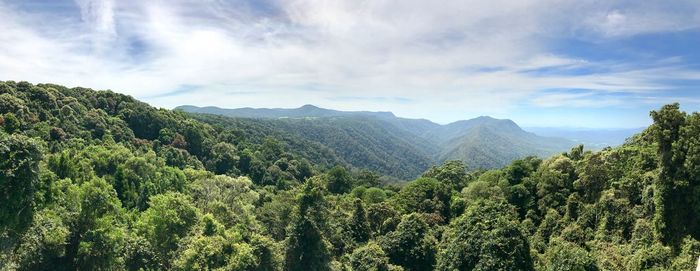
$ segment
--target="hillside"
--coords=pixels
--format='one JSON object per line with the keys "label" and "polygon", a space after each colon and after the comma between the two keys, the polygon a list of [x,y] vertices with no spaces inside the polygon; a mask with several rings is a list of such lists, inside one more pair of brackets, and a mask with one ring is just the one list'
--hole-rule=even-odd
{"label": "hillside", "polygon": [[266,119],[230,118],[204,114],[193,114],[192,117],[214,126],[244,131],[249,134],[251,130],[258,132],[254,137],[260,138],[271,136],[285,143],[292,151],[302,154],[313,162],[321,162],[310,146],[316,146],[327,151],[332,156],[355,167],[371,169],[380,173],[403,179],[410,179],[416,177],[430,166],[433,162],[426,150],[429,143],[399,129],[390,129],[376,121],[370,121],[365,117],[336,117],[312,119],[303,118],[295,119],[282,119],[278,120]]}
{"label": "hillside", "polygon": [[[182,106],[175,109],[187,112],[201,114],[212,114],[232,117],[248,122],[259,122],[285,132],[328,147],[353,166],[370,168],[382,173],[402,178],[410,178],[425,170],[429,164],[439,163],[449,160],[462,160],[472,169],[501,167],[516,159],[528,156],[538,156],[543,157],[567,150],[576,143],[564,139],[542,137],[526,132],[511,120],[500,120],[488,117],[481,117],[441,125],[427,120],[399,118],[389,112],[345,111],[330,110],[308,105],[293,109],[255,109],[251,108],[229,109],[209,107]],[[196,117],[206,121],[207,117]],[[209,118],[208,123],[215,123]]]}

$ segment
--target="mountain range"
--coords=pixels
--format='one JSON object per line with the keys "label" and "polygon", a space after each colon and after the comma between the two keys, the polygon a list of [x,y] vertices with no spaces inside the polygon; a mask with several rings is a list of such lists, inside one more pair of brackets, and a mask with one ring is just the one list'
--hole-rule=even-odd
{"label": "mountain range", "polygon": [[337,157],[351,166],[370,169],[396,178],[412,178],[423,172],[431,165],[449,160],[461,160],[471,169],[502,167],[514,160],[528,156],[546,156],[567,150],[578,143],[571,140],[557,137],[545,137],[523,130],[514,121],[483,116],[442,125],[423,119],[411,119],[398,117],[390,112],[346,111],[331,110],[309,105],[293,109],[263,108],[249,108],[227,109],[215,107],[199,107],[187,105],[175,109],[190,113],[196,118],[212,124],[225,125],[231,128],[241,128],[253,126],[264,126],[269,134],[290,135],[295,139],[286,140],[287,145],[312,144]]}

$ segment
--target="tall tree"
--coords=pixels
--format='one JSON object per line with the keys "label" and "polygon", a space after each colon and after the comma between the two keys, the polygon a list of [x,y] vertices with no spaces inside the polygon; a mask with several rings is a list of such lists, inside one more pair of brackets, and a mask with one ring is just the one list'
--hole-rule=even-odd
{"label": "tall tree", "polygon": [[654,225],[658,236],[666,243],[676,243],[680,241],[680,238],[685,231],[684,213],[686,209],[682,204],[678,189],[676,189],[676,179],[682,166],[681,156],[674,156],[673,151],[674,143],[678,141],[680,133],[680,128],[684,125],[686,114],[680,111],[678,102],[673,104],[665,105],[658,111],[652,111],[650,114],[655,123],[650,127],[658,145],[659,166],[660,170],[658,179],[654,185],[654,200],[656,211],[654,217]]}
{"label": "tall tree", "polygon": [[0,231],[7,229],[12,233],[26,226],[31,220],[35,205],[34,202],[34,194],[37,189],[39,178],[39,163],[42,157],[42,147],[39,141],[19,134],[9,135],[0,132],[0,203]]}
{"label": "tall tree", "polygon": [[302,192],[297,199],[298,203],[294,219],[288,231],[288,237],[286,241],[285,269],[291,271],[300,271],[304,270],[313,271],[321,271],[330,270],[329,265],[331,258],[328,246],[324,238],[322,228],[325,224],[325,202],[322,190],[318,186],[316,180],[309,180],[304,184]]}
{"label": "tall tree", "polygon": [[369,240],[371,231],[365,210],[361,199],[355,199],[354,204],[354,211],[352,215],[349,227],[353,238],[356,242],[361,243],[367,242]]}

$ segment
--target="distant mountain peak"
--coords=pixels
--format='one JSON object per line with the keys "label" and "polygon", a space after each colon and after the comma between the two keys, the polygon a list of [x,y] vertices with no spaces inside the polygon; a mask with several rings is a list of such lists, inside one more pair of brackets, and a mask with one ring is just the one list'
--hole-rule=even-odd
{"label": "distant mountain peak", "polygon": [[301,109],[323,109],[321,108],[311,104],[306,104],[298,108]]}

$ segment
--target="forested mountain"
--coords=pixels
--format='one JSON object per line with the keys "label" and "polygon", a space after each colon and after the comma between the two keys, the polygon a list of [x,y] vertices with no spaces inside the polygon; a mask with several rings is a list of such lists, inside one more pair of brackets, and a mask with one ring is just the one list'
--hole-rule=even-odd
{"label": "forested mountain", "polygon": [[385,174],[400,178],[412,178],[427,169],[430,164],[441,163],[448,160],[460,160],[466,163],[470,169],[489,169],[503,166],[516,159],[532,155],[543,157],[567,150],[576,144],[571,141],[559,138],[541,137],[523,130],[511,120],[501,120],[484,116],[443,125],[420,119],[399,118],[389,112],[347,111],[330,110],[308,105],[293,109],[255,109],[251,108],[229,109],[210,107],[180,106],[175,110],[193,113],[219,115],[232,117],[237,120],[228,120],[200,115],[194,117],[214,125],[224,122],[235,127],[236,122],[254,126],[256,122],[273,130],[280,130],[282,134],[291,134],[327,147],[352,166],[369,168]]}
{"label": "forested mountain", "polygon": [[[325,165],[329,163],[317,159],[314,151],[308,152],[308,146],[318,146],[327,150],[329,154],[338,157],[337,161],[342,161],[359,168],[366,168],[401,179],[409,179],[414,178],[427,169],[433,162],[429,154],[431,143],[401,129],[392,129],[388,126],[372,118],[360,116],[352,117],[333,117],[313,119],[304,118],[279,120],[267,119],[232,118],[203,114],[194,114],[192,117],[215,126],[244,131],[263,131],[258,137],[272,136],[287,144],[293,151],[304,154],[311,161]],[[293,141],[304,142],[304,144],[297,144]]]}
{"label": "forested mountain", "polygon": [[528,156],[535,155],[541,157],[546,157],[552,154],[568,149],[574,145],[571,141],[558,138],[547,138],[523,131],[516,124],[509,120],[497,120],[489,118],[485,122],[472,125],[458,133],[458,135],[441,143],[444,149],[437,161],[460,160],[472,164],[471,168],[489,168],[500,167],[509,163],[514,160]]}
{"label": "forested mountain", "polygon": [[[431,167],[419,177],[400,186],[381,184],[379,175],[368,170],[348,170],[332,149],[313,144],[301,151],[310,141],[284,132],[274,124],[213,116],[206,123],[181,112],[153,108],[128,96],[106,91],[9,81],[0,83],[0,270],[261,270],[310,271],[536,270],[694,270],[700,248],[700,114],[680,112],[678,104],[670,104],[650,113],[654,124],[621,146],[593,152],[579,146],[547,158],[525,157],[498,169],[468,171],[462,161],[450,161]],[[309,162],[306,156],[312,154],[326,165]]]}

